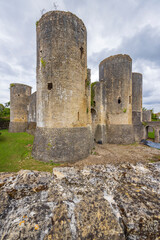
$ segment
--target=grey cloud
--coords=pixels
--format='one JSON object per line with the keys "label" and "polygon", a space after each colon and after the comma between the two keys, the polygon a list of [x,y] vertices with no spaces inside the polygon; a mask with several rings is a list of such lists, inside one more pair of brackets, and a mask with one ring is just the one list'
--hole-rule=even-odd
{"label": "grey cloud", "polygon": [[[0,83],[2,80],[2,74],[5,75],[5,86],[0,89],[5,94],[0,98],[0,102],[4,102],[4,96],[7,92],[8,99],[10,91],[6,90],[12,80],[23,83],[30,84],[35,88],[36,62],[36,30],[35,23],[41,16],[40,10],[44,8],[47,10],[53,10],[53,2],[57,2],[58,9],[70,11],[74,13],[83,20],[87,28],[88,34],[88,65],[94,74],[94,79],[98,78],[97,72],[100,61],[109,56],[121,53],[129,54],[133,59],[133,69],[143,73],[149,67],[159,68],[160,64],[160,26],[159,22],[160,0],[126,0],[122,1],[116,0],[83,0],[79,1],[73,0],[57,0],[53,1],[49,0],[31,0],[25,1],[17,0],[11,1],[1,0],[0,3],[0,62]],[[157,82],[158,78],[157,75],[146,77],[144,73],[144,97],[145,102],[152,102],[151,96],[158,95],[158,91],[155,86],[148,87],[147,85],[152,81]],[[146,101],[146,96],[149,99]],[[142,66],[140,62],[144,63]]]}
{"label": "grey cloud", "polygon": [[89,60],[90,64],[94,66],[99,64],[102,60],[109,56],[121,53],[130,55],[132,59],[136,61],[138,59],[151,61],[157,64],[158,65],[160,65],[160,29],[154,28],[148,25],[143,28],[132,37],[128,38],[127,37],[123,38],[122,42],[118,47],[114,49],[109,50],[111,49],[106,48],[99,52],[98,53],[94,53],[90,56],[88,60]]}
{"label": "grey cloud", "polygon": [[134,60],[139,59],[137,58],[148,60],[157,63],[157,65],[160,65],[160,40],[159,42],[160,36],[160,27],[159,29],[151,27],[152,26],[148,25],[143,28],[132,37],[128,38],[124,38],[121,45],[118,49],[121,52],[127,52]]}
{"label": "grey cloud", "polygon": [[154,89],[151,89],[143,91],[143,98],[147,98],[154,95]]}
{"label": "grey cloud", "polygon": [[0,76],[3,77],[4,75],[17,76],[17,73],[16,72],[8,63],[0,61]]}
{"label": "grey cloud", "polygon": [[156,104],[160,104],[160,98],[150,97],[152,98],[147,97],[149,98],[144,98],[144,102],[143,100],[144,104],[149,105]]}

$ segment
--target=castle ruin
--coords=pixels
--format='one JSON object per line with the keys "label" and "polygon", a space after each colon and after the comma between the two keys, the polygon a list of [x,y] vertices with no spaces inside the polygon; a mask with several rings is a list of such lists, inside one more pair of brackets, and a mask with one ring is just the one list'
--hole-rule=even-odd
{"label": "castle ruin", "polygon": [[10,84],[11,107],[10,132],[22,132],[27,131],[35,135],[32,154],[35,158],[43,161],[66,162],[76,161],[87,157],[91,152],[94,141],[102,144],[107,143],[128,144],[145,138],[145,128],[142,122],[142,74],[138,73],[132,73],[132,60],[130,56],[121,54],[109,57],[100,62],[99,69],[99,81],[94,86],[92,90],[92,105],[91,102],[91,73],[87,66],[87,32],[84,23],[76,16],[70,12],[56,11],[52,11],[43,15],[37,24],[37,92],[31,94],[31,87],[21,84]]}

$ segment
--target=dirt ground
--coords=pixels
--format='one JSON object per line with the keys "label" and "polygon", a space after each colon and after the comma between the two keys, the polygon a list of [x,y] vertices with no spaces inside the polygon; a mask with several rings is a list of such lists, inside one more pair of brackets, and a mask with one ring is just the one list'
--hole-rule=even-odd
{"label": "dirt ground", "polygon": [[135,143],[135,144],[128,145],[124,145],[108,144],[100,145],[96,144],[94,150],[93,148],[92,155],[91,155],[85,159],[79,161],[73,164],[70,165],[82,168],[81,167],[92,165],[101,164],[105,165],[106,164],[112,164],[117,165],[121,163],[127,162],[135,164],[138,162],[144,163],[155,162],[160,161],[160,150],[146,146],[142,144]]}

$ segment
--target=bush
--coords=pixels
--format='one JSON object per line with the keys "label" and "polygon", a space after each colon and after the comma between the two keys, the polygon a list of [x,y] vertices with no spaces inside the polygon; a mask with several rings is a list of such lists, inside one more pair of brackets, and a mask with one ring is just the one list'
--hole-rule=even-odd
{"label": "bush", "polygon": [[151,118],[152,116],[152,121],[157,121],[158,119],[157,115],[153,113],[152,112]]}
{"label": "bush", "polygon": [[0,119],[1,122],[4,117],[4,119],[8,118],[9,120],[10,116],[10,108],[8,108],[9,104],[7,103],[6,102],[5,106],[2,104],[0,104],[0,117],[1,121]]}
{"label": "bush", "polygon": [[0,114],[3,112],[5,108],[3,104],[0,104]]}
{"label": "bush", "polygon": [[2,110],[0,110],[0,117],[9,117],[10,115],[10,109],[9,108],[5,108]]}

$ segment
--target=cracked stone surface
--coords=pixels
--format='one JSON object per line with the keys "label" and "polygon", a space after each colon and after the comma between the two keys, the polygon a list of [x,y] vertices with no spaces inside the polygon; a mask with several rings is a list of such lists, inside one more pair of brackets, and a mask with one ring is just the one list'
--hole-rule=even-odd
{"label": "cracked stone surface", "polygon": [[88,166],[81,169],[74,167],[53,168],[53,174],[45,172],[40,172],[24,170],[17,173],[0,173],[0,240],[7,240],[25,239],[46,240],[54,239],[75,240],[95,239],[118,240],[156,240],[160,239],[160,164],[131,164],[127,163],[117,166],[109,165],[98,165]]}

